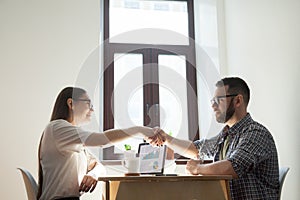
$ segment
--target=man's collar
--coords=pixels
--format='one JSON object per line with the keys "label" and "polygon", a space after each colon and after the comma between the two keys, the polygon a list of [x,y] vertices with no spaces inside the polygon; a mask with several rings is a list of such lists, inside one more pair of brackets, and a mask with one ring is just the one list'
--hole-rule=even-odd
{"label": "man's collar", "polygon": [[[229,128],[228,133],[229,135],[234,134],[234,135],[239,132],[241,128],[245,126],[249,121],[252,121],[251,115],[248,112],[245,117],[240,120],[240,121],[236,123],[231,127]],[[226,127],[225,125],[224,129]]]}

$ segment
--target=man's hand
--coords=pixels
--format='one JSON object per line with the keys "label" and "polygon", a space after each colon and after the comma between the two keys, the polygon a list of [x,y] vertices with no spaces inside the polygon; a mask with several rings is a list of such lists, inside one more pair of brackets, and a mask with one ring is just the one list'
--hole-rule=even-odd
{"label": "man's hand", "polygon": [[198,175],[199,174],[198,169],[203,162],[204,161],[198,160],[194,160],[192,159],[188,161],[186,167],[186,171],[191,174],[196,175]]}
{"label": "man's hand", "polygon": [[85,175],[81,183],[79,188],[79,192],[89,192],[87,191],[93,192],[93,191],[95,188],[97,184],[97,179],[96,179],[93,177],[89,175]]}
{"label": "man's hand", "polygon": [[152,136],[147,138],[147,140],[151,145],[156,146],[161,146],[165,143],[166,139],[166,133],[161,129],[157,127],[155,127],[154,129],[153,127],[154,135]]}

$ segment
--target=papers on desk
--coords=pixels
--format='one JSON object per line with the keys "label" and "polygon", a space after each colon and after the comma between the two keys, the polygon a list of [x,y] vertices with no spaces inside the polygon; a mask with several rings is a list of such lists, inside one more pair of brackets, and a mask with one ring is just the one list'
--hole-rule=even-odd
{"label": "papers on desk", "polygon": [[166,153],[166,147],[165,145],[160,147],[155,147],[147,143],[143,143],[139,145],[140,168],[140,173],[143,174],[163,174],[164,170]]}

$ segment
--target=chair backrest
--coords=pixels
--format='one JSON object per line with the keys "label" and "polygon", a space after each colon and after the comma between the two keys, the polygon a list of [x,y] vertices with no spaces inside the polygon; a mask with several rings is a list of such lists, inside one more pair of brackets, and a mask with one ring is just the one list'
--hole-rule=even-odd
{"label": "chair backrest", "polygon": [[21,171],[21,175],[22,174],[26,189],[28,200],[35,200],[37,199],[38,185],[33,177],[30,172],[23,168],[16,168]]}
{"label": "chair backrest", "polygon": [[288,167],[280,167],[279,170],[279,182],[280,186],[279,193],[279,200],[281,197],[281,192],[284,181],[287,174],[290,168]]}

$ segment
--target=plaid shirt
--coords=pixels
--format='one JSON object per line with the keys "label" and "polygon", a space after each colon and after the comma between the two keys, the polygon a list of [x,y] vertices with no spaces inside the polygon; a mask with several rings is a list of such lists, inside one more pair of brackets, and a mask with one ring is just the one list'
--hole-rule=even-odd
{"label": "plaid shirt", "polygon": [[[260,199],[279,200],[279,172],[277,150],[272,136],[268,130],[262,125],[254,121],[248,113],[244,118],[233,126],[228,130],[229,144],[225,159],[229,160],[232,164],[234,170],[239,177],[230,181],[231,198],[234,200],[256,200]],[[223,138],[222,130],[218,135],[212,138],[199,140],[194,142],[195,146],[202,152],[206,154],[214,155],[214,161],[218,161],[224,138]]]}

